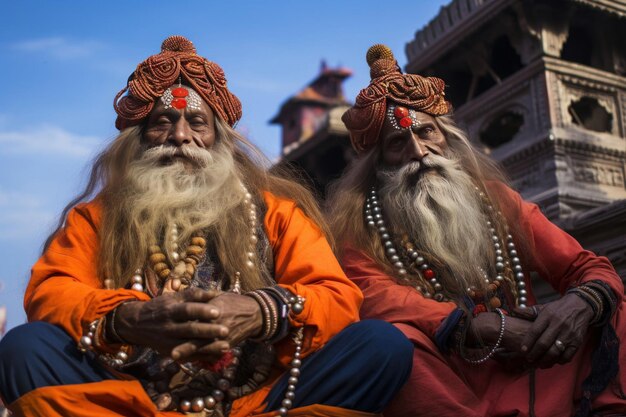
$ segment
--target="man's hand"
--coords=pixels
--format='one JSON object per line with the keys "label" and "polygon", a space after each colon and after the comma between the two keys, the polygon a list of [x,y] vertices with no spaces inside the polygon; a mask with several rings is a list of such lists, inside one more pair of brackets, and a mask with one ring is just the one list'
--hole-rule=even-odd
{"label": "man's hand", "polygon": [[152,348],[163,354],[168,355],[177,360],[183,358],[179,353],[180,349],[192,340],[203,348],[203,360],[214,360],[220,357],[230,346],[226,339],[229,334],[229,328],[216,321],[221,314],[219,309],[207,303],[219,295],[217,291],[207,291],[196,288],[191,288],[179,293],[165,294],[148,301],[129,302],[118,306],[115,315],[115,330],[124,341],[130,344],[145,346]]}
{"label": "man's hand", "polygon": [[[522,342],[522,349],[528,362],[543,368],[550,367],[557,363],[563,364],[571,360],[583,342],[593,316],[593,311],[587,303],[575,294],[566,294],[565,296],[555,301],[546,304],[541,308],[537,317]],[[556,343],[558,339],[562,344]]]}
{"label": "man's hand", "polygon": [[[227,335],[223,338],[227,344],[226,350],[236,346],[244,340],[257,335],[261,332],[263,324],[261,310],[259,304],[251,297],[230,293],[223,293],[218,296],[211,299],[207,305],[217,313],[211,322],[228,329]],[[213,345],[206,345],[206,340],[191,340],[173,349],[172,357],[178,360],[185,359],[194,359],[199,355],[209,355],[213,354]]]}

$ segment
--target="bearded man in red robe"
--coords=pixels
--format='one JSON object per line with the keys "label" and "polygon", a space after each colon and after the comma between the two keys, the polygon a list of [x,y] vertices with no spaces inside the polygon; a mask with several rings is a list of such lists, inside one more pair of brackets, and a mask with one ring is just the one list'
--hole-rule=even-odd
{"label": "bearded man in red robe", "polygon": [[182,413],[203,416],[289,415],[294,416],[370,416],[380,412],[409,375],[412,348],[402,333],[384,321],[357,321],[362,294],[344,275],[327,241],[321,216],[310,193],[291,181],[267,172],[253,147],[232,128],[241,116],[241,102],[228,90],[223,71],[217,64],[198,56],[191,41],[176,35],[165,40],[159,53],[140,63],[114,101],[120,134],[96,161],[86,191],[68,205],[59,228],[49,239],[27,286],[24,304],[30,323],[11,330],[0,343],[0,389],[3,400],[16,416],[176,416]]}
{"label": "bearded man in red robe", "polygon": [[[381,318],[397,326],[414,344],[413,368],[408,382],[385,411],[385,417],[442,416],[549,416],[626,415],[626,399],[621,389],[626,381],[626,347],[619,344],[625,335],[623,285],[608,260],[583,249],[574,239],[548,221],[534,204],[526,202],[506,184],[494,163],[473,149],[465,133],[452,122],[450,104],[445,100],[443,79],[402,73],[388,47],[377,44],[368,51],[367,60],[371,70],[371,84],[360,92],[353,107],[342,116],[359,157],[330,192],[329,215],[345,272],[364,292],[363,318]],[[529,278],[530,271],[549,282],[562,297],[545,304],[537,304]]]}

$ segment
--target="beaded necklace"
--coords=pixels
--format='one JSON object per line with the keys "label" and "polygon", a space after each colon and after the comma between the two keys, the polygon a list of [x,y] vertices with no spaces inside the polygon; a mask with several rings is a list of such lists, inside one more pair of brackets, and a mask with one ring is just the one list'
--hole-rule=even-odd
{"label": "beaded necklace", "polygon": [[[407,280],[407,267],[413,268],[419,275],[422,282],[414,287],[426,298],[432,298],[438,301],[447,301],[442,284],[438,280],[436,273],[422,255],[417,251],[412,243],[405,239],[404,246],[406,255],[404,263],[384,220],[381,206],[379,202],[376,188],[372,187],[366,199],[364,212],[366,223],[378,232],[387,258],[394,268],[398,275]],[[521,263],[511,234],[507,233],[506,240],[506,248],[508,252],[508,260],[504,259],[502,242],[492,222],[488,219],[487,223],[491,235],[490,238],[493,243],[495,254],[495,262],[496,277],[493,281],[489,280],[485,271],[483,273],[488,290],[493,296],[489,301],[492,308],[500,308],[501,302],[495,294],[497,290],[505,280],[505,269],[510,267],[514,275],[516,295],[516,305],[520,307],[527,307],[527,292]],[[489,214],[495,211],[486,194],[477,188],[479,195],[486,205]],[[473,288],[466,288],[468,295],[473,298],[485,295]],[[496,212],[497,216],[502,216],[500,212]]]}
{"label": "beaded necklace", "polygon": [[[177,409],[183,413],[202,412],[207,416],[221,415],[222,403],[226,397],[231,401],[255,391],[270,375],[275,355],[272,347],[264,344],[258,344],[262,349],[252,348],[251,355],[256,358],[252,377],[240,386],[234,386],[235,374],[242,355],[242,348],[236,347],[220,361],[207,369],[195,363],[177,364],[178,370],[185,374],[185,383],[195,380],[200,380],[201,384],[214,386],[209,395],[180,399]],[[149,284],[147,274],[154,271],[163,283],[164,291],[182,291],[190,285],[198,265],[206,254],[206,239],[199,235],[193,235],[183,257],[179,252],[177,225],[169,227],[169,258],[177,264],[168,266],[168,259],[161,247],[153,244],[149,249],[150,270],[137,269],[131,279],[131,289],[138,291],[144,291],[154,297]],[[290,363],[289,382],[281,407],[277,410],[278,415],[285,416],[292,405],[300,373],[302,344],[305,336],[301,327],[293,336],[295,347],[294,357]],[[256,231],[258,225],[257,207],[252,201],[252,196],[245,186],[241,184],[248,217],[250,232],[245,264],[246,268],[255,268],[254,260],[258,239]],[[129,359],[125,352],[120,352],[110,365],[116,367],[121,367]],[[301,312],[303,299],[297,297],[289,300],[290,309],[297,313]],[[241,294],[240,271],[235,272],[235,281],[229,291]],[[175,363],[170,358],[163,358],[158,364],[161,371],[165,371]],[[114,288],[113,280],[107,279],[104,283],[106,288]]]}

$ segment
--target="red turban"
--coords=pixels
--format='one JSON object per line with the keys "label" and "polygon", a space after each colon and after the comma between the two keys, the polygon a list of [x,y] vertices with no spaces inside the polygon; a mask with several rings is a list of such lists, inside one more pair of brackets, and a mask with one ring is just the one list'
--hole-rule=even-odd
{"label": "red turban", "polygon": [[162,96],[165,90],[177,82],[180,78],[182,83],[191,87],[199,94],[217,116],[232,126],[241,118],[242,108],[239,99],[228,90],[225,75],[220,66],[196,54],[196,50],[192,42],[182,36],[171,36],[163,41],[160,53],[151,56],[138,65],[136,69],[129,78],[127,86],[118,93],[114,100],[114,108],[118,115],[115,126],[120,130],[138,124],[151,112],[157,99]]}
{"label": "red turban", "polygon": [[386,115],[388,100],[434,116],[446,115],[452,111],[452,105],[444,99],[444,92],[445,84],[443,80],[435,77],[424,77],[414,74],[402,74],[392,52],[387,46],[378,44],[369,48],[366,58],[370,69],[371,82],[368,87],[360,91],[353,106],[343,114],[342,119],[349,131],[353,147],[359,153],[366,151],[376,144]]}

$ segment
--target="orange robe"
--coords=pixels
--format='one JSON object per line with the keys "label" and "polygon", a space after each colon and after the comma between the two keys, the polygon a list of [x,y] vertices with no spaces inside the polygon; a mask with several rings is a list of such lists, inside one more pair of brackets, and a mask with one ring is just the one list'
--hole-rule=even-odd
{"label": "orange robe", "polygon": [[[455,355],[441,353],[434,343],[435,335],[441,323],[457,306],[452,302],[440,302],[425,298],[413,288],[399,284],[379,268],[375,261],[355,249],[347,249],[342,264],[346,273],[362,290],[365,298],[361,310],[361,317],[382,319],[396,325],[415,345],[412,373],[408,381],[385,411],[385,417],[441,416],[529,416],[529,373],[505,371],[499,362],[491,360],[479,365],[471,365]],[[626,323],[625,306],[622,300],[624,289],[621,280],[606,258],[597,256],[581,247],[577,241],[546,219],[537,206],[523,201],[519,194],[499,183],[492,183],[500,197],[501,209],[510,224],[520,222],[521,230],[527,238],[532,259],[522,259],[557,291],[562,294],[570,287],[592,280],[602,280],[612,288],[618,298],[618,309],[611,322],[622,341],[619,353],[620,372],[616,382],[626,388]],[[535,401],[534,410],[537,416],[563,417],[572,415],[581,396],[581,384],[590,372],[591,353],[595,343],[584,343],[570,363],[536,371]],[[626,414],[626,401],[614,393],[615,386],[610,386],[593,401],[594,411],[605,409]],[[536,303],[527,275],[528,306]]]}
{"label": "orange robe", "polygon": [[[265,230],[274,254],[275,280],[283,287],[306,298],[303,312],[292,321],[294,326],[305,326],[303,357],[319,349],[333,336],[349,324],[358,320],[358,310],[363,298],[360,291],[344,274],[319,228],[291,201],[279,198],[269,193],[264,193],[267,210],[264,220]],[[103,290],[102,278],[97,276],[98,232],[101,215],[99,206],[93,202],[79,205],[69,213],[65,226],[33,268],[30,282],[26,290],[24,305],[29,321],[44,321],[60,326],[77,342],[89,323],[110,311],[122,302],[129,299],[148,300],[148,294],[127,289]],[[173,412],[158,412],[138,381],[132,379],[127,381],[111,380],[87,384],[43,387],[27,393],[8,407],[18,416],[173,416],[182,414]],[[252,394],[234,401],[230,415],[234,417],[263,415],[265,398],[277,377]],[[367,416],[372,414],[316,405],[290,411],[290,415]],[[293,356],[294,346],[289,337],[277,344],[279,366],[285,368]]]}

